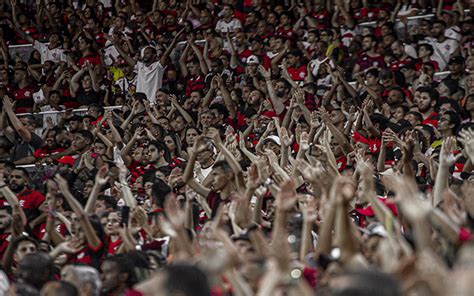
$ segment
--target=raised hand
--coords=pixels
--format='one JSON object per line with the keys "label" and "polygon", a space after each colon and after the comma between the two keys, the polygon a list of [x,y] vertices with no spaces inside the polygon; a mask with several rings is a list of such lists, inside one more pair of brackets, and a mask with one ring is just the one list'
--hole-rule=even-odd
{"label": "raised hand", "polygon": [[281,131],[281,139],[283,144],[289,147],[290,146],[292,145],[294,138],[294,136],[292,135],[290,136],[286,128],[284,127],[282,127],[280,133]]}
{"label": "raised hand", "polygon": [[282,211],[288,211],[292,209],[295,205],[297,200],[296,190],[296,186],[295,181],[290,179],[280,184],[280,191],[276,196],[276,203],[277,209],[281,210]]}
{"label": "raised hand", "polygon": [[108,174],[108,167],[105,165],[101,167],[96,175],[95,180],[96,183],[101,186],[105,185],[107,183],[109,179]]}
{"label": "raised hand", "polygon": [[259,73],[263,76],[265,80],[270,80],[271,78],[271,70],[266,70],[261,64],[258,68]]}
{"label": "raised hand", "polygon": [[467,155],[470,159],[472,164],[473,162],[474,164],[474,131],[471,129],[462,129],[459,134],[458,140],[464,145],[464,149]]}
{"label": "raised hand", "polygon": [[458,159],[463,155],[459,153],[456,157],[454,156],[455,138],[453,137],[447,137],[449,138],[445,139],[443,143],[441,148],[439,162],[440,160],[440,165],[449,167],[455,164]]}

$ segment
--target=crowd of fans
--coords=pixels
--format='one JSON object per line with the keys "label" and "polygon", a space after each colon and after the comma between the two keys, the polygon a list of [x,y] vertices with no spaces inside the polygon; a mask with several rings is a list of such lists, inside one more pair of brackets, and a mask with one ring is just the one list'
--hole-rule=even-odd
{"label": "crowd of fans", "polygon": [[[0,295],[131,295],[238,295],[470,295],[474,289],[474,180],[472,176],[474,161],[474,1],[383,0],[233,0],[67,0],[0,0]],[[16,45],[32,49],[28,59],[14,53]]]}

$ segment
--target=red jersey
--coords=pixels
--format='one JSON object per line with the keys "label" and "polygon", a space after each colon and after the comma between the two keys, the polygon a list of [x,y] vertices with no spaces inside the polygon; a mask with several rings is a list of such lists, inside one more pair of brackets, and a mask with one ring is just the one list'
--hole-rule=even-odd
{"label": "red jersey", "polygon": [[307,69],[306,65],[303,65],[299,67],[290,67],[287,69],[288,73],[293,80],[296,81],[304,81],[307,75]]}
{"label": "red jersey", "polygon": [[122,241],[120,238],[115,241],[112,241],[110,237],[108,235],[107,238],[106,237],[108,248],[107,253],[108,255],[112,255],[117,254],[117,252],[122,243]]}
{"label": "red jersey", "polygon": [[380,55],[378,55],[374,57],[370,56],[365,53],[361,53],[363,54],[358,58],[357,63],[360,67],[359,71],[362,71],[367,69],[371,67],[383,68],[385,64],[384,57]]}
{"label": "red jersey", "polygon": [[30,188],[26,188],[21,192],[17,195],[20,205],[24,210],[33,209],[38,209],[41,204],[45,201],[45,198],[41,193]]}
{"label": "red jersey", "polygon": [[30,85],[29,85],[24,88],[18,88],[13,91],[13,98],[16,103],[15,113],[27,113],[31,112],[34,104],[33,94],[35,90],[34,86]]}

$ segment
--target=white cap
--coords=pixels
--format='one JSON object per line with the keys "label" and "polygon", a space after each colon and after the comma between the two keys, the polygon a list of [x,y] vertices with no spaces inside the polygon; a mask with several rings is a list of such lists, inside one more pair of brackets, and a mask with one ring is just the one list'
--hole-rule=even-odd
{"label": "white cap", "polygon": [[260,62],[257,56],[253,55],[249,56],[246,60],[246,63],[249,64],[259,64]]}
{"label": "white cap", "polygon": [[265,138],[263,142],[272,141],[277,144],[280,145],[281,145],[281,142],[279,137],[275,135],[270,135]]}

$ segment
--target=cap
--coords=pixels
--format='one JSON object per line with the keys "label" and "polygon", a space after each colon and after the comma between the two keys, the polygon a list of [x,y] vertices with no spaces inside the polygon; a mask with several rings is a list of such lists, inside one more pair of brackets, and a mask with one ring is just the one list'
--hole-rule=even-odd
{"label": "cap", "polygon": [[58,159],[57,160],[58,163],[64,164],[68,165],[72,167],[74,166],[75,159],[71,156],[64,156]]}
{"label": "cap", "polygon": [[281,142],[279,137],[275,135],[271,135],[269,136],[268,136],[264,139],[263,143],[270,141],[271,141],[277,144],[277,145],[281,145]]}
{"label": "cap", "polygon": [[270,118],[277,117],[277,116],[276,112],[272,111],[267,111],[269,110],[265,111],[261,113],[260,112],[260,116],[268,117]]}
{"label": "cap", "polygon": [[454,56],[456,57],[452,57],[449,61],[448,64],[464,64],[464,58],[461,56]]}
{"label": "cap", "polygon": [[[390,210],[394,215],[394,216],[398,216],[398,210],[395,203],[392,202],[385,198],[379,198],[379,200],[385,204]],[[354,210],[361,215],[371,217],[375,215],[374,211],[372,207],[373,206],[369,206],[365,208],[358,208]]]}
{"label": "cap", "polygon": [[259,64],[260,62],[257,56],[253,55],[249,56],[246,60],[246,63],[249,64]]}

